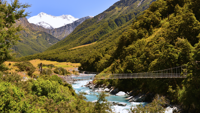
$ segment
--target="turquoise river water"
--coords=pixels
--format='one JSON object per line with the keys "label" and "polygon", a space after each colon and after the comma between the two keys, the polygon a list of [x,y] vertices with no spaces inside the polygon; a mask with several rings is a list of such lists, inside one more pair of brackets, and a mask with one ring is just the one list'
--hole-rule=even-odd
{"label": "turquoise river water", "polygon": [[[113,112],[118,113],[128,113],[131,107],[135,107],[135,106],[140,104],[144,105],[147,103],[143,102],[128,102],[128,100],[124,97],[126,96],[120,96],[110,95],[110,93],[108,97],[105,98],[110,102],[120,102],[128,104],[125,106],[120,106],[116,105],[111,107],[113,111]],[[87,93],[86,94],[85,96],[87,99],[87,101],[93,102],[97,100],[97,95],[101,94],[99,93],[101,92],[95,92],[87,87],[84,86],[91,81],[93,80],[84,80],[82,81],[77,81],[73,84],[72,85],[72,86],[74,89],[76,93],[83,92]],[[165,113],[171,113],[171,109],[170,111],[165,111]],[[80,79],[80,77],[76,77],[74,78]]]}

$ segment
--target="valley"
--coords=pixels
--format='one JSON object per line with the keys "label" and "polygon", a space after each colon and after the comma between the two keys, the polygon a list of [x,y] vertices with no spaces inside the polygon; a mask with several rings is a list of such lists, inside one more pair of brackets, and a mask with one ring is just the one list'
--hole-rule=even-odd
{"label": "valley", "polygon": [[[129,112],[134,113],[146,112],[181,113],[198,113],[200,110],[199,97],[200,92],[199,88],[200,60],[200,17],[199,4],[200,0],[119,0],[103,11],[95,16],[87,16],[78,18],[68,15],[54,16],[50,14],[42,12],[28,19],[24,9],[30,5],[20,5],[18,0],[14,0],[13,4],[9,5],[0,1],[0,7],[3,13],[0,17],[0,99],[2,106],[0,103],[0,111],[5,112],[9,111],[14,112],[64,112],[69,113],[73,112],[82,113],[107,113],[116,112],[125,113]],[[77,8],[80,12],[89,6],[81,9]]]}

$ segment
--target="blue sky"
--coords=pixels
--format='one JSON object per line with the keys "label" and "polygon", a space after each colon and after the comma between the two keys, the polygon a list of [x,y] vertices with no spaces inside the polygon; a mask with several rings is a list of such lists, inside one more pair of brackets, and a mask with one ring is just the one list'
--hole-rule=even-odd
{"label": "blue sky", "polygon": [[87,16],[95,16],[104,11],[116,2],[120,0],[19,0],[20,3],[27,3],[31,5],[33,5],[25,11],[30,12],[31,12],[30,16],[28,18],[31,16],[34,16],[40,13],[40,12],[44,12],[51,15],[55,16],[59,16],[65,14],[71,15],[77,18],[79,18]]}

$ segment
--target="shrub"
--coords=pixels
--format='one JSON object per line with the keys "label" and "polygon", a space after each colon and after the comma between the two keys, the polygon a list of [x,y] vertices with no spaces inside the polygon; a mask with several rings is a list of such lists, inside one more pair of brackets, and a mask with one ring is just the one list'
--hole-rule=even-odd
{"label": "shrub", "polygon": [[42,74],[47,75],[52,75],[52,70],[50,69],[43,69]]}
{"label": "shrub", "polygon": [[60,68],[56,68],[54,71],[54,73],[62,75],[65,75],[70,74],[66,69],[59,67]]}
{"label": "shrub", "polygon": [[13,74],[8,74],[4,76],[1,77],[2,80],[8,82],[14,83],[15,81],[17,83],[21,81],[22,77],[19,75],[15,73]]}
{"label": "shrub", "polygon": [[50,81],[56,81],[61,84],[62,84],[62,79],[56,75],[52,75],[54,76],[51,76]]}
{"label": "shrub", "polygon": [[29,76],[31,76],[34,72],[36,68],[29,62],[25,61],[27,62],[16,63],[15,66],[17,66],[19,69],[19,71],[27,71]]}
{"label": "shrub", "polygon": [[1,89],[0,87],[0,98],[1,96],[0,100],[1,104],[0,102],[0,111],[3,112],[21,112],[24,106],[24,104],[22,100],[25,98],[24,93],[24,92],[19,89],[19,88],[14,85],[10,84],[12,83],[5,82],[1,82],[0,85]]}
{"label": "shrub", "polygon": [[169,104],[167,99],[166,98],[162,96],[156,95],[152,102],[149,104],[147,104],[144,108],[143,105],[139,105],[135,108],[131,108],[131,112],[134,113],[136,112],[137,113],[143,112],[141,113],[145,112],[143,113],[147,112],[154,113],[159,113],[157,112],[162,113],[164,113],[165,109],[163,106],[166,106],[164,105]]}

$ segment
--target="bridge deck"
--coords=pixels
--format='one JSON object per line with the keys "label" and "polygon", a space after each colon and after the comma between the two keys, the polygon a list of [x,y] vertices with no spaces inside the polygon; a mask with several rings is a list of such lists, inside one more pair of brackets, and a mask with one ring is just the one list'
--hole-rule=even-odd
{"label": "bridge deck", "polygon": [[112,79],[132,79],[136,78],[140,79],[145,78],[151,79],[150,78],[152,79],[157,78],[164,78],[162,79],[167,78],[165,79],[170,78],[186,78],[186,75],[185,75],[178,73],[133,73],[129,74],[106,74],[102,76],[106,76],[105,77],[91,76],[92,75],[88,76],[80,76],[74,77],[68,76],[62,77],[67,81],[74,81],[87,80],[91,80],[95,79],[97,80]]}

